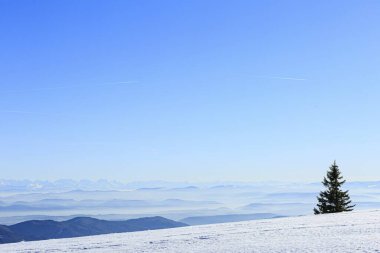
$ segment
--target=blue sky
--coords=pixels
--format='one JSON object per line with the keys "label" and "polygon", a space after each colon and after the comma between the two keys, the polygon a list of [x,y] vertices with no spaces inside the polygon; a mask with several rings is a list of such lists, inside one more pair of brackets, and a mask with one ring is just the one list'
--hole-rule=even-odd
{"label": "blue sky", "polygon": [[235,180],[250,181],[274,180],[291,181],[319,181],[332,161],[336,159],[348,180],[379,180],[380,126],[380,1],[174,1],[98,1],[94,0],[70,1],[30,1],[0,0],[0,158],[1,178],[57,179],[61,178],[116,179],[126,181],[144,180],[199,181]]}

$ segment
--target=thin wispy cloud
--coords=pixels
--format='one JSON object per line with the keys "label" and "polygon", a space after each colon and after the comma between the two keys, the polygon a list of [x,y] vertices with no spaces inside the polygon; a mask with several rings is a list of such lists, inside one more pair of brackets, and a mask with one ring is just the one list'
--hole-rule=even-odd
{"label": "thin wispy cloud", "polygon": [[96,116],[96,114],[81,114],[71,113],[51,112],[41,112],[37,111],[19,110],[0,110],[0,115],[8,115],[6,114],[13,115],[18,115],[21,117],[29,117],[27,116],[34,117],[40,117],[49,118],[53,117],[66,118],[74,118],[78,119],[79,116],[79,118],[92,117]]}
{"label": "thin wispy cloud", "polygon": [[29,111],[13,110],[0,110],[0,113],[18,114],[22,114],[37,115],[57,115],[52,113],[47,113],[35,112]]}
{"label": "thin wispy cloud", "polygon": [[56,90],[75,89],[91,88],[100,87],[105,87],[110,86],[108,87],[122,85],[133,84],[140,83],[137,81],[118,81],[120,82],[116,82],[100,83],[96,84],[76,85],[69,85],[55,86],[47,87],[32,89],[16,90],[12,90],[4,91],[4,93],[21,93],[36,92],[45,91]]}
{"label": "thin wispy cloud", "polygon": [[255,78],[272,79],[283,80],[300,81],[307,81],[307,79],[305,78],[294,77],[286,76],[254,76]]}

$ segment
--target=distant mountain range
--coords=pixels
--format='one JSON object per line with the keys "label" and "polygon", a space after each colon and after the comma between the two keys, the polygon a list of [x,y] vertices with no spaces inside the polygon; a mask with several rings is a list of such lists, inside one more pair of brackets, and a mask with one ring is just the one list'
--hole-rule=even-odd
{"label": "distant mountain range", "polygon": [[[84,190],[89,191],[94,190],[98,191],[117,190],[128,190],[133,189],[142,191],[146,190],[179,191],[195,191],[206,188],[220,190],[220,189],[251,188],[266,188],[269,186],[291,186],[300,185],[304,188],[310,187],[317,190],[320,188],[320,182],[310,183],[297,183],[297,184],[282,182],[255,182],[249,183],[245,182],[205,183],[173,182],[158,181],[136,182],[132,182],[126,183],[113,180],[107,180],[101,179],[96,181],[88,180],[80,180],[62,179],[54,181],[42,180],[12,180],[0,179],[0,192],[58,192],[74,190]],[[347,182],[346,187],[351,189],[360,188],[371,188],[380,189],[380,181],[365,181],[361,182]]]}
{"label": "distant mountain range", "polygon": [[114,233],[128,232],[150,230],[170,228],[188,226],[187,224],[167,219],[162,217],[157,216],[121,221],[109,221],[86,217],[79,217],[65,221],[59,222],[51,220],[34,220],[22,222],[17,224],[8,226],[0,225],[0,243],[9,243],[23,241],[30,241],[51,239],[76,237]]}

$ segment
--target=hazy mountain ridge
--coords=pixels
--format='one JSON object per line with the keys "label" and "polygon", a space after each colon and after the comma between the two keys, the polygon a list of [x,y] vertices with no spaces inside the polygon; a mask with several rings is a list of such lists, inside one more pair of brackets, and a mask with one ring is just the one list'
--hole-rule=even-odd
{"label": "hazy mountain ridge", "polygon": [[8,243],[20,241],[29,241],[40,240],[75,237],[114,233],[128,232],[160,229],[187,226],[187,224],[171,220],[158,216],[156,217],[150,217],[120,221],[109,221],[86,217],[78,217],[65,221],[59,222],[51,220],[34,220],[22,222],[14,225],[7,226],[1,225],[0,228],[0,243]]}
{"label": "hazy mountain ridge", "polygon": [[89,209],[110,208],[130,208],[134,209],[139,208],[167,207],[176,207],[183,206],[181,207],[196,205],[200,206],[205,205],[216,205],[221,204],[215,201],[196,201],[192,200],[172,199],[168,199],[160,201],[134,200],[117,199],[103,200],[94,200],[90,199],[86,200],[62,199],[43,199],[36,201],[17,201],[11,204],[0,203],[0,211],[26,211],[49,210],[62,210],[67,209],[72,210],[85,208]]}
{"label": "hazy mountain ridge", "polygon": [[222,223],[237,222],[253,220],[264,219],[279,218],[285,216],[280,216],[275,214],[269,213],[256,213],[254,214],[233,214],[225,215],[203,216],[198,216],[188,217],[180,220],[180,222],[182,222],[191,225],[198,225],[215,224]]}

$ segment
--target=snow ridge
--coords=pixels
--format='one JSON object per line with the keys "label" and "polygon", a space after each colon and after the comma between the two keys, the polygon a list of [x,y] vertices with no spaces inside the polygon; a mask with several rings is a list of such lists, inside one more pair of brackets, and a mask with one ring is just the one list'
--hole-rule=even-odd
{"label": "snow ridge", "polygon": [[256,252],[260,253],[287,252],[332,252],[336,253],[359,252],[380,252],[380,210],[355,212],[283,218],[211,225],[207,225],[149,231],[113,234],[85,237],[10,244],[0,245],[0,252],[110,252],[137,253],[135,252],[174,253],[198,252],[205,253],[235,253]]}

